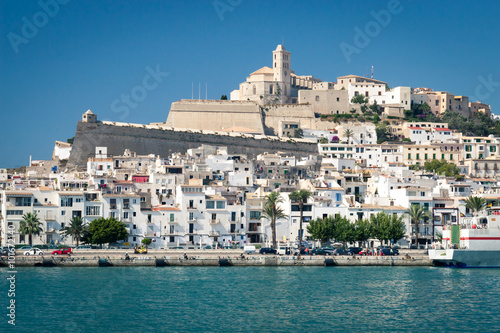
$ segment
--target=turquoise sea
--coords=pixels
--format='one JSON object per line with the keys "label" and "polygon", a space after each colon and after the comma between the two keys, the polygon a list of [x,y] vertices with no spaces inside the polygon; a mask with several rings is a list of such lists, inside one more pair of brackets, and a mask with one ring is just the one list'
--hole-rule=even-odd
{"label": "turquoise sea", "polygon": [[477,332],[500,331],[500,269],[456,269],[425,267],[145,267],[123,268],[96,268],[18,268],[16,276],[16,327],[7,324],[8,285],[6,268],[0,269],[1,319],[0,332],[319,332]]}

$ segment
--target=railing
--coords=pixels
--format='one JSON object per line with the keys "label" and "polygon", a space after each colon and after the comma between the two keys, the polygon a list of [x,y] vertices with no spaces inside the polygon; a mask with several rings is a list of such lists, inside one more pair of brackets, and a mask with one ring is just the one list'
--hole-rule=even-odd
{"label": "railing", "polygon": [[188,222],[197,222],[197,218],[193,217],[194,218],[188,218]]}
{"label": "railing", "polygon": [[209,234],[210,237],[216,236],[220,236],[220,232],[218,231],[210,231]]}
{"label": "railing", "polygon": [[188,206],[187,209],[190,210],[197,210],[197,208],[193,206]]}
{"label": "railing", "polygon": [[170,219],[168,222],[168,224],[178,224],[178,220],[176,219]]}
{"label": "railing", "polygon": [[45,216],[45,220],[56,220],[55,215],[52,213],[47,213]]}
{"label": "railing", "polygon": [[211,219],[210,222],[210,224],[216,224],[220,223],[220,219]]}

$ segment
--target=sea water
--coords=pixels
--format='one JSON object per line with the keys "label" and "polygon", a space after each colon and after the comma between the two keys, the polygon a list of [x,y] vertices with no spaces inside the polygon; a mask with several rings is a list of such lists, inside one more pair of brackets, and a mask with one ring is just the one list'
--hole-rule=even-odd
{"label": "sea water", "polygon": [[7,296],[10,286],[6,269],[0,269],[1,319],[0,332],[271,332],[396,332],[402,331],[421,332],[472,332],[499,331],[500,269],[457,269],[426,267],[155,267],[40,268],[17,268],[15,284],[15,327],[8,324],[7,307],[11,298]]}

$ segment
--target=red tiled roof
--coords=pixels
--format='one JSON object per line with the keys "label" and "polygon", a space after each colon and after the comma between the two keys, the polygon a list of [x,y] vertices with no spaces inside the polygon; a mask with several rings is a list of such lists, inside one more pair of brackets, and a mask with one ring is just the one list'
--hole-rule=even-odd
{"label": "red tiled roof", "polygon": [[450,129],[446,128],[432,128],[436,131],[452,131]]}
{"label": "red tiled roof", "polygon": [[420,127],[407,127],[410,129],[418,129],[422,130],[422,128]]}

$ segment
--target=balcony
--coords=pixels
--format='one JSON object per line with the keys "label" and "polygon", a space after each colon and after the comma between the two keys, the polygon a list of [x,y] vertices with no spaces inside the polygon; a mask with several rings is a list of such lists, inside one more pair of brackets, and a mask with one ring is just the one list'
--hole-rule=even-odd
{"label": "balcony", "polygon": [[210,222],[210,224],[215,225],[215,224],[219,224],[220,223],[220,219],[211,219]]}
{"label": "balcony", "polygon": [[48,213],[50,212],[46,213],[45,218],[43,219],[48,220],[54,221],[56,220],[55,216],[52,212]]}
{"label": "balcony", "polygon": [[57,231],[53,228],[47,228],[46,233],[54,233]]}
{"label": "balcony", "polygon": [[209,237],[216,237],[220,236],[220,232],[219,231],[215,231],[213,230],[209,232]]}
{"label": "balcony", "polygon": [[260,228],[254,228],[247,230],[247,232],[245,233],[250,234],[261,234],[262,232]]}
{"label": "balcony", "polygon": [[188,218],[188,222],[195,223],[197,222],[197,218],[193,217],[194,218]]}
{"label": "balcony", "polygon": [[165,233],[166,236],[178,236],[182,235],[180,231],[176,230],[172,231],[170,231]]}
{"label": "balcony", "polygon": [[131,209],[129,204],[125,204],[123,207],[123,209]]}
{"label": "balcony", "polygon": [[188,205],[187,210],[196,210],[198,209],[194,206],[189,206]]}
{"label": "balcony", "polygon": [[115,204],[110,204],[110,209],[115,210],[113,209],[117,209],[117,205]]}
{"label": "balcony", "polygon": [[177,219],[170,219],[168,222],[168,224],[172,225],[173,224],[178,224],[179,223]]}

